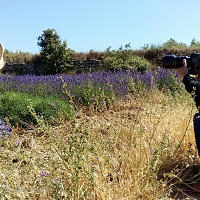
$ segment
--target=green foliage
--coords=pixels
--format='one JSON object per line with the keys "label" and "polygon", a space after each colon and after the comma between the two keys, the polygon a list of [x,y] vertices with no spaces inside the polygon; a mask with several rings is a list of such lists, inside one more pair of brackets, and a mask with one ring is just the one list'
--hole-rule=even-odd
{"label": "green foliage", "polygon": [[81,104],[82,105],[88,107],[93,110],[100,112],[109,109],[115,98],[115,96],[112,92],[112,90],[111,86],[109,86],[99,85],[98,87],[93,85],[93,83],[89,82],[84,85],[84,87],[82,86],[77,85],[77,86],[73,88],[73,90],[71,94],[72,101],[77,105]]}
{"label": "green foliage", "polygon": [[152,45],[148,44],[144,44],[141,48],[141,49],[146,51],[147,50],[159,49],[163,47],[162,46],[158,44],[157,45],[155,44],[150,44]]}
{"label": "green foliage", "polygon": [[148,61],[138,56],[134,56],[133,54],[133,50],[130,49],[130,44],[126,44],[124,49],[122,46],[116,51],[117,50],[111,50],[111,47],[108,47],[104,56],[103,57],[103,67],[108,70],[121,70],[125,69],[126,70],[131,69],[135,69],[143,72],[149,69],[151,65]]}
{"label": "green foliage", "polygon": [[184,43],[179,43],[172,38],[171,38],[161,46],[164,48],[175,48],[173,47],[181,48],[185,48],[188,46]]}
{"label": "green foliage", "polygon": [[171,93],[169,94],[175,95],[175,93],[182,93],[183,89],[182,87],[180,78],[175,77],[174,73],[172,71],[171,76],[156,78],[155,83],[158,89],[164,92],[168,91],[169,92]]}
{"label": "green foliage", "polygon": [[19,63],[27,63],[32,60],[32,59],[34,55],[28,52],[22,52],[20,51],[12,52],[6,49],[5,48],[4,57],[4,58],[6,62]]}
{"label": "green foliage", "polygon": [[[0,116],[3,118],[8,118],[10,123],[14,126],[18,125],[23,126],[28,124],[29,125],[38,125],[36,117],[34,116],[32,111],[34,110],[38,118],[44,119],[47,123],[52,124],[53,124],[61,119],[59,118],[66,119],[67,119],[73,115],[73,113],[72,109],[67,102],[55,97],[50,97],[46,98],[37,96],[32,96],[29,94],[25,94],[13,92],[6,92],[5,94],[1,94],[0,97]],[[31,106],[31,111],[30,109]]]}
{"label": "green foliage", "polygon": [[42,64],[44,65],[46,74],[55,74],[65,72],[69,67],[70,69],[70,64],[67,62],[70,58],[70,51],[72,51],[68,48],[67,47],[67,43],[66,41],[62,42],[59,35],[57,33],[54,29],[48,29],[43,31],[43,34],[38,37],[38,41],[37,44],[40,48],[40,52]]}
{"label": "green foliage", "polygon": [[196,48],[194,47],[200,48],[200,41],[198,41],[193,37],[191,42],[190,45],[191,47]]}
{"label": "green foliage", "polygon": [[186,44],[182,42],[177,42],[175,39],[171,38],[162,44],[150,44],[152,45],[148,44],[143,44],[145,45],[141,47],[141,50],[146,50],[144,51],[150,50],[154,50],[152,49],[156,50],[157,48],[157,50],[162,49],[184,49],[192,47],[199,47],[200,45],[198,44],[200,44],[194,37],[192,40],[190,46],[189,46]]}

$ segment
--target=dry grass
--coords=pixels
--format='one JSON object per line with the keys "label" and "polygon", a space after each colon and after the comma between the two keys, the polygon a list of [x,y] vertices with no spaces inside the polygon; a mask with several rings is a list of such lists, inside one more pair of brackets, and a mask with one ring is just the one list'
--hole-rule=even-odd
{"label": "dry grass", "polygon": [[131,97],[125,101],[119,101],[115,103],[111,109],[100,113],[95,113],[91,110],[81,108],[73,121],[66,123],[62,123],[56,127],[52,127],[42,126],[34,130],[29,130],[14,129],[12,138],[1,141],[0,178],[0,193],[1,199],[95,199],[100,199],[104,200],[111,199],[164,199],[169,198],[170,189],[174,186],[178,188],[177,184],[183,180],[181,173],[176,170],[183,172],[188,166],[192,166],[198,163],[192,124],[192,119],[195,109],[191,100],[187,95],[181,100],[176,102],[173,98],[155,90],[144,97]]}

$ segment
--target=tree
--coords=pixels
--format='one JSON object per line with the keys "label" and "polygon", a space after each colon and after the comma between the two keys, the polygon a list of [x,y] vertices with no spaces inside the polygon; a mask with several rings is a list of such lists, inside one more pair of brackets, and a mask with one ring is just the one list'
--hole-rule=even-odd
{"label": "tree", "polygon": [[175,40],[172,38],[171,38],[166,42],[162,45],[162,46],[166,48],[185,48],[188,46],[184,43],[179,43]]}
{"label": "tree", "polygon": [[195,39],[195,37],[193,37],[191,43],[190,42],[190,47],[200,47],[200,42]]}
{"label": "tree", "polygon": [[66,41],[62,42],[59,35],[57,34],[56,30],[52,29],[47,29],[43,31],[43,34],[38,37],[38,41],[37,44],[40,48],[41,63],[44,65],[46,74],[55,74],[65,72],[70,66],[69,62],[67,62],[70,58],[70,51],[72,51],[68,48],[67,47],[67,43]]}

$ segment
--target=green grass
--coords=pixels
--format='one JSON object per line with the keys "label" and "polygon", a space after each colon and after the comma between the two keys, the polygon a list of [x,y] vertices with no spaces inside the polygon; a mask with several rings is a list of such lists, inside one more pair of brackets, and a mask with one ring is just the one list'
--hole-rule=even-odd
{"label": "green grass", "polygon": [[52,125],[60,120],[61,117],[64,120],[66,120],[73,116],[74,114],[73,108],[70,106],[68,102],[57,97],[51,96],[45,97],[37,96],[33,96],[29,94],[19,93],[10,91],[0,95],[0,116],[5,119],[5,118],[9,120],[9,122],[12,126],[16,126],[18,125],[22,126],[27,125],[37,125],[38,121],[36,120],[41,119],[45,120],[45,122],[50,124],[51,125]]}

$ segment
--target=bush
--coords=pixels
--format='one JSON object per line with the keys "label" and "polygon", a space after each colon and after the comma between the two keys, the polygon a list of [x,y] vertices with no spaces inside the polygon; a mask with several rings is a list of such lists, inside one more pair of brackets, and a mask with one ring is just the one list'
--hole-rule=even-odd
{"label": "bush", "polygon": [[104,56],[103,57],[103,68],[104,68],[108,70],[124,70],[135,69],[139,71],[144,72],[150,68],[151,64],[146,60],[138,56],[133,56],[133,50],[130,49],[130,45],[128,44],[124,46],[126,47],[125,48],[121,47],[116,51],[117,50],[111,50],[111,47],[108,47]]}
{"label": "bush", "polygon": [[7,92],[5,93],[0,95],[0,116],[3,118],[8,118],[10,123],[14,126],[18,125],[20,126],[24,126],[28,124],[33,125],[37,125],[37,118],[43,119],[48,123],[52,125],[56,122],[61,118],[65,120],[69,119],[73,114],[72,108],[70,106],[67,102],[61,99],[54,97],[45,97],[33,96],[29,94],[25,94],[14,92]]}
{"label": "bush", "polygon": [[31,61],[34,56],[33,54],[26,52],[17,51],[15,52],[11,52],[6,49],[4,54],[4,58],[5,62],[12,63],[25,63],[25,64]]}

